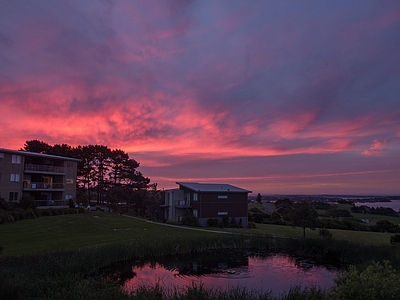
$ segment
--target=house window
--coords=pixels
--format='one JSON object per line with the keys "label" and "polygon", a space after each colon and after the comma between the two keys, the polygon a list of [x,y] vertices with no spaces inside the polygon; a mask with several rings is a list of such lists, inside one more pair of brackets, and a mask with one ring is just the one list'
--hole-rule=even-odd
{"label": "house window", "polygon": [[198,210],[197,209],[193,209],[193,216],[197,218],[198,216]]}
{"label": "house window", "polygon": [[18,192],[10,192],[9,195],[9,201],[18,201]]}
{"label": "house window", "polygon": [[228,212],[218,212],[218,216],[227,216],[228,214]]}
{"label": "house window", "polygon": [[11,173],[10,176],[10,181],[13,182],[19,182],[20,180],[20,176],[19,174],[15,174]]}
{"label": "house window", "polygon": [[226,199],[229,197],[226,195],[218,195],[218,199]]}
{"label": "house window", "polygon": [[74,180],[72,179],[67,178],[66,180],[66,184],[73,184],[74,182]]}
{"label": "house window", "polygon": [[4,153],[0,153],[0,162],[3,162],[4,160]]}
{"label": "house window", "polygon": [[19,155],[12,155],[12,163],[15,164],[21,164],[21,156]]}
{"label": "house window", "polygon": [[199,194],[195,193],[193,195],[193,201],[198,201],[198,195]]}
{"label": "house window", "polygon": [[65,196],[65,200],[68,200],[73,199],[73,195],[71,194],[66,194]]}

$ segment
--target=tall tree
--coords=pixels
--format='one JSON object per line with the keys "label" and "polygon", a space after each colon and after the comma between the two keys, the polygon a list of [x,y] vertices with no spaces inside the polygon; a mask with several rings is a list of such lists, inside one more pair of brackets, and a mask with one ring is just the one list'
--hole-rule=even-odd
{"label": "tall tree", "polygon": [[[122,150],[118,149],[116,149],[111,151],[110,162],[110,167],[109,174],[110,180],[113,186],[121,185],[121,184],[125,182],[127,175],[128,169],[129,155]],[[137,164],[138,168],[139,164]]]}
{"label": "tall tree", "polygon": [[306,233],[305,235],[306,228],[309,228],[313,230],[315,229],[315,227],[318,215],[317,211],[311,206],[311,204],[306,201],[301,201],[299,202],[294,204],[292,218],[293,226],[298,226],[303,228],[303,236],[305,239]]}
{"label": "tall tree", "polygon": [[260,203],[260,205],[262,201],[262,197],[260,193],[258,193],[256,198],[256,202]]}
{"label": "tall tree", "polygon": [[29,140],[31,141],[26,141],[22,150],[30,152],[32,152],[44,154],[48,154],[52,147],[48,144],[42,141],[36,140]]}

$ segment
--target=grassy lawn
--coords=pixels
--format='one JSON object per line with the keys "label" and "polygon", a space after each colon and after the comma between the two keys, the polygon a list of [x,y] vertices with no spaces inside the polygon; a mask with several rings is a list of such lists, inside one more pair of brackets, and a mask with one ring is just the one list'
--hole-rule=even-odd
{"label": "grassy lawn", "polygon": [[2,255],[21,255],[29,253],[39,253],[55,251],[78,249],[83,247],[100,245],[115,242],[128,242],[137,239],[155,239],[160,236],[180,236],[183,238],[189,235],[210,235],[213,233],[208,233],[164,226],[157,224],[151,223],[141,220],[105,212],[91,212],[89,213],[42,217],[5,224],[0,225],[0,245],[4,247]]}
{"label": "grassy lawn", "polygon": [[[395,234],[389,233],[370,232],[362,231],[354,231],[346,230],[328,229],[333,234],[333,238],[338,239],[351,241],[367,245],[390,245],[390,237]],[[302,228],[298,227],[294,228],[291,226],[287,226],[267,224],[256,224],[257,228],[253,229],[223,229],[227,231],[250,234],[258,234],[263,235],[267,234],[272,236],[287,237],[301,238],[303,236],[303,232]],[[307,229],[306,230],[306,237],[319,237],[319,233],[318,229],[314,230]]]}
{"label": "grassy lawn", "polygon": [[[180,237],[214,235],[217,233],[188,230],[184,228],[176,228],[129,217],[105,212],[89,212],[91,213],[43,217],[0,225],[0,245],[4,247],[2,256],[15,256],[30,253],[40,253],[75,249],[117,242],[128,242],[140,239],[154,240],[161,236]],[[245,234],[278,236],[283,237],[302,237],[302,229],[298,227],[285,226],[266,224],[256,224],[257,228],[253,229],[223,229],[211,228],[211,230]],[[389,244],[391,233],[384,233],[340,230],[330,229],[335,239],[348,240],[367,245],[376,244]],[[306,229],[306,237],[318,237],[318,230]]]}

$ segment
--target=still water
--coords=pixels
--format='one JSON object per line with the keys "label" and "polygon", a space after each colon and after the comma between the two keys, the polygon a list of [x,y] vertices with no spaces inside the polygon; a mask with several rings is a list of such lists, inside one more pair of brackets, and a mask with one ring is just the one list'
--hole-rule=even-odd
{"label": "still water", "polygon": [[399,212],[400,208],[400,200],[392,200],[394,201],[386,202],[354,202],[355,206],[362,206],[364,205],[373,208],[383,207],[384,208],[391,208],[397,212]]}
{"label": "still water", "polygon": [[172,258],[158,261],[137,262],[113,271],[112,277],[120,282],[123,289],[127,292],[135,290],[138,286],[153,286],[157,283],[168,288],[177,289],[183,289],[194,284],[201,285],[206,288],[218,288],[225,289],[235,287],[245,287],[250,290],[265,291],[271,291],[276,295],[288,292],[290,287],[298,285],[305,287],[315,286],[328,289],[334,285],[334,279],[340,271],[333,266],[319,265],[312,261],[280,254],[266,255],[231,254],[222,256],[213,254],[205,256]]}

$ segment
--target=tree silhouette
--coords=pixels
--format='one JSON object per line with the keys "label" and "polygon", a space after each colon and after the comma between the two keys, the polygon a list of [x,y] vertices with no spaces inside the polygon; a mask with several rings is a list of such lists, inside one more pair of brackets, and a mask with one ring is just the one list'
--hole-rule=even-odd
{"label": "tree silhouette", "polygon": [[260,203],[260,205],[262,201],[262,197],[260,193],[258,193],[256,198],[256,202]]}
{"label": "tree silhouette", "polygon": [[294,204],[292,218],[293,226],[298,226],[303,228],[303,236],[305,239],[305,230],[307,227],[313,230],[315,229],[315,227],[318,215],[316,210],[311,206],[311,204],[306,201],[302,201]]}

